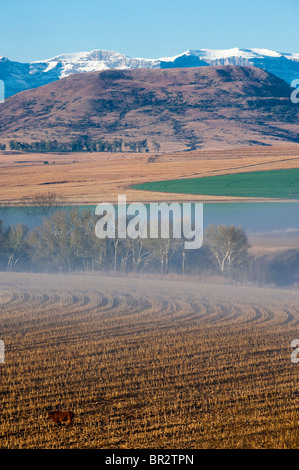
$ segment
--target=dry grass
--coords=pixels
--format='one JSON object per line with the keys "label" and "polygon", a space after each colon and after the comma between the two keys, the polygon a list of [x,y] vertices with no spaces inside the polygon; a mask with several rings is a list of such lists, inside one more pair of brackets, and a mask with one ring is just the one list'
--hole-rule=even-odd
{"label": "dry grass", "polygon": [[[109,154],[105,153],[91,154],[83,153],[63,155],[29,154],[8,154],[0,151],[0,185],[1,189],[0,202],[12,204],[21,204],[23,198],[37,194],[53,192],[62,197],[67,202],[81,204],[97,204],[101,202],[117,202],[118,194],[126,194],[128,202],[137,201],[142,202],[199,200],[205,202],[233,201],[237,202],[246,199],[203,196],[156,193],[131,189],[131,185],[152,181],[167,179],[189,178],[247,171],[268,170],[288,168],[299,168],[299,145],[278,145],[274,147],[255,147],[205,151],[183,152],[157,155],[149,154]],[[49,165],[42,164],[45,160],[49,161]],[[252,201],[257,199],[247,198]]]}
{"label": "dry grass", "polygon": [[[6,362],[0,366],[1,378],[0,448],[221,448],[298,448],[299,366],[290,362],[290,341],[297,337],[299,293],[294,290],[285,291],[272,289],[166,281],[73,275],[67,276],[2,273],[0,294],[1,334],[6,346]],[[71,409],[76,413],[74,426],[70,428],[55,428],[46,419],[47,410]]]}

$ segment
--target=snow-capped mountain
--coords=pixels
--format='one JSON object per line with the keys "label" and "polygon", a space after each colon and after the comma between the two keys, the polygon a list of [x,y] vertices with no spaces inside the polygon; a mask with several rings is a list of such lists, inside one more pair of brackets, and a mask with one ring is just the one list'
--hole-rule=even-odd
{"label": "snow-capped mountain", "polygon": [[23,90],[38,87],[73,74],[112,69],[125,69],[148,68],[156,69],[194,67],[217,65],[252,65],[272,73],[290,84],[293,79],[299,78],[299,54],[283,53],[265,49],[247,49],[234,48],[225,50],[202,49],[198,50],[190,50],[172,57],[164,57],[157,59],[131,58],[123,54],[112,51],[95,50],[90,52],[84,52],[63,54],[47,60],[28,63],[13,62],[6,58],[0,56],[0,78],[5,82],[6,97]]}
{"label": "snow-capped mountain", "polygon": [[41,66],[47,65],[46,69],[42,71],[46,73],[53,69],[60,68],[60,78],[76,73],[80,73],[105,70],[110,69],[124,69],[147,68],[160,68],[160,61],[158,60],[134,58],[130,58],[117,52],[111,51],[94,50],[90,52],[84,52],[64,54],[42,62],[32,62],[30,66],[30,74],[38,73]]}

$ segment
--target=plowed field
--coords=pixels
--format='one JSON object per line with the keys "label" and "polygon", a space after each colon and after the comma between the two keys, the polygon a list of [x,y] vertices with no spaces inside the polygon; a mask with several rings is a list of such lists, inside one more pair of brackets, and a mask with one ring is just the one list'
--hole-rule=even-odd
{"label": "plowed field", "polygon": [[[0,448],[191,448],[298,448],[299,365],[291,363],[291,341],[299,336],[299,292],[266,288],[202,284],[194,282],[70,275],[53,275],[1,273],[0,302],[0,338],[5,343],[5,363],[0,365],[1,380],[0,399],[1,405]],[[57,428],[46,419],[47,411],[70,410],[75,412],[74,426]]]}

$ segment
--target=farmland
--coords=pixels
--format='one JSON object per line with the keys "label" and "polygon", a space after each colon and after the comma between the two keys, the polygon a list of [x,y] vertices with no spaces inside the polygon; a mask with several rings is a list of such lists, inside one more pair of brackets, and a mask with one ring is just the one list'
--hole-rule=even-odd
{"label": "farmland", "polygon": [[0,203],[11,205],[23,205],[26,198],[38,194],[53,192],[66,203],[77,204],[97,204],[101,202],[117,202],[118,194],[126,194],[128,202],[180,201],[197,200],[204,202],[238,202],[245,200],[258,200],[262,198],[251,198],[227,196],[218,196],[163,192],[134,189],[134,186],[157,181],[195,179],[235,173],[279,170],[286,169],[299,169],[299,144],[286,144],[269,147],[262,146],[227,149],[203,150],[188,152],[173,152],[156,154],[128,153],[102,153],[46,154],[11,152],[0,151],[0,184],[1,190]]}
{"label": "farmland", "polygon": [[[91,275],[64,275],[1,273],[0,303],[1,321],[1,339],[5,344],[5,364],[0,364],[1,394],[0,448],[165,448],[298,448],[299,366],[290,362],[290,342],[298,336],[299,292],[293,290],[199,283],[192,279],[185,281]],[[47,411],[74,410],[75,424],[69,428],[56,428],[46,419]]]}
{"label": "farmland", "polygon": [[281,170],[244,172],[235,174],[230,174],[207,177],[187,179],[152,182],[134,186],[135,189],[172,193],[177,193],[218,196],[270,198],[283,199],[299,199],[299,168]]}

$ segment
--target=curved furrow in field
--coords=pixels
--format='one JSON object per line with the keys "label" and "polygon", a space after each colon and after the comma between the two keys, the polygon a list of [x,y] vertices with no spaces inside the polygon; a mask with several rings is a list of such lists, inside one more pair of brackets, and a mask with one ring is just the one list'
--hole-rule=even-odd
{"label": "curved furrow in field", "polygon": [[151,299],[151,303],[152,315],[153,317],[155,314],[159,314],[163,309],[164,304],[163,300],[154,298],[155,299]]}
{"label": "curved furrow in field", "polygon": [[259,314],[257,315],[256,309],[252,307],[249,305],[239,305],[239,304],[233,306],[234,312],[235,312],[233,317],[234,323],[240,323],[243,325],[245,325],[252,322],[257,320],[259,318]]}
{"label": "curved furrow in field", "polygon": [[5,302],[4,306],[2,303],[1,307],[1,311],[4,312],[4,310],[7,317],[8,317],[13,313],[17,311],[21,313],[22,312],[27,311],[29,306],[31,308],[32,303],[31,301],[32,297],[29,293],[17,290],[9,293],[6,297],[6,299],[8,295],[9,300]]}
{"label": "curved furrow in field", "polygon": [[[164,318],[168,317],[172,317],[171,318],[175,315],[176,310],[176,306],[175,302],[171,299],[168,299],[164,297],[160,300],[161,309],[160,307],[160,313],[162,313]],[[168,318],[167,318],[168,320],[170,319]]]}
{"label": "curved furrow in field", "polygon": [[262,317],[262,313],[259,308],[251,306],[246,306],[245,311],[246,312],[245,315],[244,323],[246,324],[258,322]]}
{"label": "curved furrow in field", "polygon": [[16,293],[9,290],[3,290],[1,291],[0,292],[0,308],[3,308],[10,304],[14,300],[18,297]]}
{"label": "curved furrow in field", "polygon": [[271,308],[263,306],[264,307],[260,307],[261,315],[260,323],[264,324],[265,323],[271,322],[274,320],[275,316],[273,311]]}
{"label": "curved furrow in field", "polygon": [[273,309],[268,307],[262,306],[244,305],[242,306],[234,307],[234,309],[237,313],[235,319],[241,323],[246,324],[250,324],[254,323],[258,324],[262,324],[273,321],[275,316]]}
{"label": "curved furrow in field", "polygon": [[[163,300],[158,302],[156,299],[147,298],[147,296],[138,295],[134,294],[134,296],[126,294],[125,296],[126,304],[122,306],[122,309],[120,313],[120,317],[129,316],[131,320],[136,319],[137,322],[142,323],[146,322],[147,324],[149,320],[155,321],[158,315],[163,315],[163,317],[170,313],[169,302]],[[161,321],[161,318],[158,319]]]}
{"label": "curved furrow in field", "polygon": [[[37,287],[29,285],[27,290],[24,286],[14,289],[11,284],[0,291],[0,306],[2,318],[8,318],[12,312],[24,317],[24,322],[42,322],[45,315],[52,315],[52,322],[67,325],[69,321],[87,323],[90,318],[104,321],[103,325],[115,319],[121,324],[126,321],[138,324],[140,328],[151,321],[153,325],[184,325],[188,326],[188,322],[193,322],[207,324],[266,324],[270,322],[278,325],[299,324],[299,312],[294,306],[284,306],[283,302],[271,305],[267,303],[257,303],[257,298],[252,305],[247,298],[244,304],[240,295],[238,302],[224,298],[223,301],[214,300],[208,291],[202,291],[199,296],[195,290],[193,296],[190,288],[191,293],[189,297],[182,293],[170,295],[169,291],[163,289],[159,290],[160,283],[157,283],[157,295],[152,295],[151,290],[147,290],[146,286],[139,290],[133,285],[124,283],[118,291],[112,283],[110,287],[103,283],[100,288],[91,283],[90,287],[84,289],[84,283],[81,287],[74,277],[74,288],[70,285],[41,286]],[[262,291],[254,291],[255,296]]]}
{"label": "curved furrow in field", "polygon": [[291,309],[283,309],[283,313],[286,318],[281,322],[280,323],[281,325],[285,325],[289,323],[294,323],[292,324],[296,325],[298,316],[294,310],[292,313]]}
{"label": "curved furrow in field", "polygon": [[207,314],[207,305],[204,303],[196,303],[191,301],[190,304],[191,307],[194,313],[194,317],[198,322],[205,318],[205,317]]}
{"label": "curved furrow in field", "polygon": [[[24,291],[17,290],[12,293],[11,299],[6,305],[6,312],[17,310],[19,314],[24,313],[28,313],[28,310],[30,310],[30,315],[34,317],[34,314],[42,313],[44,309],[55,308],[58,303],[61,303],[61,295],[50,293],[46,294],[43,292],[33,290],[24,292]],[[67,301],[63,302],[63,306],[67,305],[68,303],[71,304],[72,300],[71,296],[67,296]]]}
{"label": "curved furrow in field", "polygon": [[220,311],[216,321],[219,323],[223,323],[230,324],[236,322],[234,321],[241,322],[244,315],[244,311],[240,315],[240,311],[233,305],[226,305],[222,304],[218,306],[218,307]]}
{"label": "curved furrow in field", "polygon": [[21,291],[12,292],[6,291],[0,296],[0,305],[8,316],[13,312],[23,316],[28,320],[34,321],[34,320],[42,322],[44,314],[51,315],[56,318],[65,318],[83,312],[85,313],[89,310],[94,310],[101,307],[106,304],[114,302],[112,298],[108,301],[103,300],[99,295],[95,294],[89,295],[85,293],[75,293],[68,291],[52,291],[42,292],[31,289],[30,293]]}
{"label": "curved furrow in field", "polygon": [[[193,315],[192,313],[192,318],[197,320],[197,322],[202,323],[207,323],[216,321],[220,314],[218,307],[216,305],[206,302],[202,304],[194,302],[190,302],[190,308],[192,309]],[[184,320],[183,316],[181,320]]]}
{"label": "curved furrow in field", "polygon": [[194,324],[198,325],[206,319],[208,322],[211,316],[207,306],[193,302],[188,301],[184,300],[178,300],[176,301],[172,301],[170,305],[172,310],[172,319],[175,325],[181,324],[187,327],[190,324]]}
{"label": "curved furrow in field", "polygon": [[78,315],[81,313],[89,313],[99,308],[104,308],[108,305],[112,303],[112,299],[108,299],[95,292],[84,292],[77,291],[73,292],[69,292],[55,293],[54,298],[52,294],[52,302],[49,300],[48,305],[49,310],[55,311],[59,316],[59,311],[61,311],[61,315],[65,317],[74,315]]}
{"label": "curved furrow in field", "polygon": [[126,305],[126,303],[122,298],[121,296],[111,296],[106,295],[106,302],[105,306],[98,305],[98,313],[101,317],[103,319],[110,318],[114,315],[120,315],[121,313],[124,309]]}
{"label": "curved furrow in field", "polygon": [[255,323],[262,324],[270,322],[273,324],[282,325],[292,322],[296,323],[296,318],[298,318],[298,313],[293,309],[286,309],[279,307],[272,306],[270,307],[262,306],[258,307],[250,305],[233,305],[217,304],[195,305],[197,304],[180,303],[182,310],[180,313],[180,318],[185,321],[193,319],[207,323],[233,324],[237,323],[244,324]]}
{"label": "curved furrow in field", "polygon": [[143,309],[140,305],[140,301],[139,297],[133,296],[135,295],[129,294],[120,293],[115,297],[114,298],[114,302],[113,306],[114,314],[118,315],[121,317],[125,315],[132,314],[134,314],[134,312],[139,312]]}
{"label": "curved furrow in field", "polygon": [[125,317],[129,317],[133,320],[140,321],[148,320],[152,313],[152,303],[149,299],[138,296],[139,297],[133,296],[129,299],[126,293],[126,299],[127,303],[123,308],[121,312],[121,318]]}
{"label": "curved furrow in field", "polygon": [[206,304],[206,313],[204,317],[203,318],[205,323],[213,323],[213,324],[217,323],[226,315],[226,309],[224,312],[220,304],[215,304],[211,302]]}
{"label": "curved furrow in field", "polygon": [[297,326],[299,323],[299,306],[298,309],[292,308],[294,309],[290,309],[291,311],[294,315],[294,326]]}

